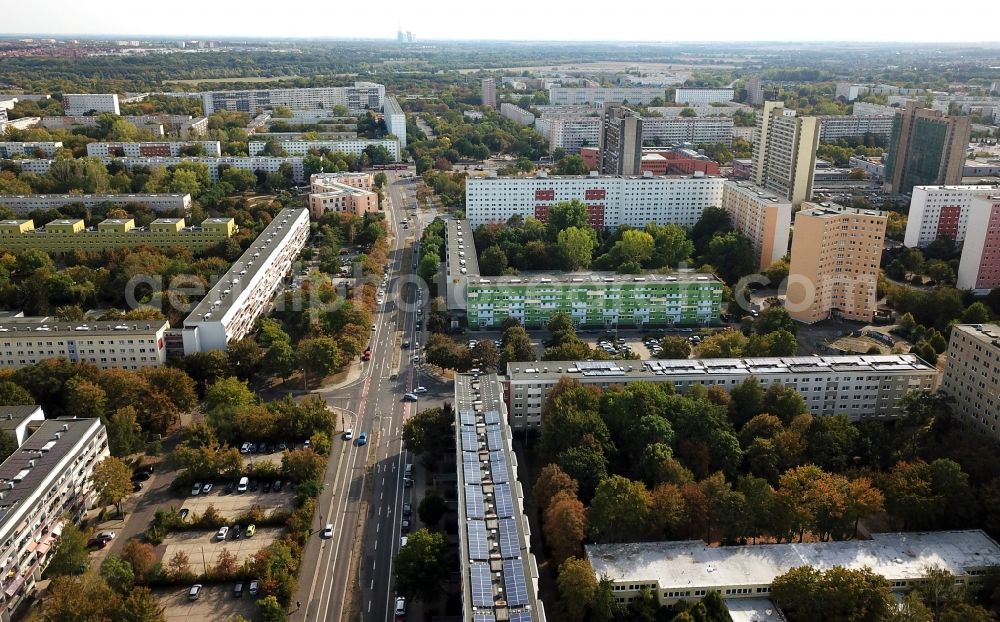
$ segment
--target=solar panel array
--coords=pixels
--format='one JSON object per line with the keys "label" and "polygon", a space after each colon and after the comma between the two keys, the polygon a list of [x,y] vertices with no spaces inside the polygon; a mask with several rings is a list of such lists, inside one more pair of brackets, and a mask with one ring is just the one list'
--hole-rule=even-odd
{"label": "solar panel array", "polygon": [[492,451],[490,459],[492,478],[493,482],[498,483],[509,481],[506,457],[502,451]]}
{"label": "solar panel array", "polygon": [[472,454],[473,460],[466,460],[463,464],[463,470],[465,482],[468,484],[479,484],[482,478],[478,455]]}
{"label": "solar panel array", "polygon": [[[495,614],[491,613],[477,613],[473,615],[473,622],[496,622]],[[530,622],[530,618],[528,618],[526,622]],[[512,617],[511,620],[515,620]]]}
{"label": "solar panel array", "polygon": [[502,434],[499,426],[487,426],[487,445],[490,450],[501,450],[503,447],[503,443]]}
{"label": "solar panel array", "polygon": [[499,412],[495,410],[491,410],[484,413],[484,421],[487,426],[500,424],[501,420]]}
{"label": "solar panel array", "polygon": [[474,452],[478,451],[478,436],[474,427],[468,426],[463,426],[461,433],[461,445],[464,452]]}
{"label": "solar panel array", "polygon": [[499,538],[502,558],[518,558],[520,551],[517,525],[514,519],[509,518],[499,520]]}
{"label": "solar panel array", "polygon": [[494,603],[492,582],[489,564],[481,562],[474,562],[470,564],[471,586],[473,606],[478,607],[492,607]]}
{"label": "solar panel array", "polygon": [[470,558],[473,560],[489,561],[489,544],[485,522],[477,520],[471,520],[467,524]]}
{"label": "solar panel array", "polygon": [[475,421],[476,415],[475,411],[466,410],[460,412],[460,421],[462,426],[475,426]]}
{"label": "solar panel array", "polygon": [[509,622],[533,622],[531,611],[521,610],[521,611],[510,612]]}
{"label": "solar panel array", "polygon": [[523,563],[519,560],[505,560],[503,563],[503,575],[505,587],[506,599],[508,605],[514,607],[528,605],[528,599],[527,587]]}
{"label": "solar panel array", "polygon": [[506,483],[496,484],[494,489],[495,495],[496,514],[500,518],[508,518],[513,517],[513,500],[510,485]]}
{"label": "solar panel array", "polygon": [[485,518],[484,503],[483,492],[481,486],[471,485],[466,485],[466,492],[465,496],[466,506],[466,517],[470,519],[477,519],[481,520]]}

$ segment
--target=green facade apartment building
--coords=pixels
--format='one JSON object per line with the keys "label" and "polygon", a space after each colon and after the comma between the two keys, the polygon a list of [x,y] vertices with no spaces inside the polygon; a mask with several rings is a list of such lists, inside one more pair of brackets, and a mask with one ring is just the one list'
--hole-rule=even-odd
{"label": "green facade apartment building", "polygon": [[543,327],[553,313],[566,312],[578,326],[629,327],[682,325],[703,325],[718,322],[724,284],[711,274],[681,273],[673,275],[649,274],[638,276],[596,272],[492,277],[470,276],[466,290],[467,304],[467,322],[470,327],[498,328],[506,317],[515,317],[527,327]]}

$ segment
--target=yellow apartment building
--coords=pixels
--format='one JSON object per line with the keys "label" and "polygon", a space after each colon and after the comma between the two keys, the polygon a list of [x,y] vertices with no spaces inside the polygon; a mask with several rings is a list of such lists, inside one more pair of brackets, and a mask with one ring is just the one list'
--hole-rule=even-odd
{"label": "yellow apartment building", "polygon": [[199,226],[186,226],[183,218],[158,218],[147,227],[136,227],[133,219],[107,219],[88,229],[82,219],[63,219],[51,221],[44,226],[36,228],[32,220],[0,220],[0,249],[12,251],[35,249],[53,253],[70,252],[76,250],[92,252],[121,248],[130,248],[145,245],[163,248],[182,247],[195,251],[204,250],[232,237],[238,229],[233,218],[207,218]]}

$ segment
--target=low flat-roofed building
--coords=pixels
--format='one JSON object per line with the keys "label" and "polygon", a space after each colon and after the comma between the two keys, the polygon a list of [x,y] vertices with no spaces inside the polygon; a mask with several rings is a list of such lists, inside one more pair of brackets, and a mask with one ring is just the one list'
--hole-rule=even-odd
{"label": "low flat-roofed building", "polygon": [[746,598],[740,599],[731,598],[723,600],[728,610],[731,622],[786,622],[786,619],[779,609],[769,600],[765,598]]}
{"label": "low flat-roofed building", "polygon": [[12,405],[10,406],[0,406],[0,429],[9,434],[14,438],[18,446],[22,445],[30,434],[32,429],[45,421],[44,413],[39,405]]}
{"label": "low flat-roofed building", "polygon": [[607,576],[613,583],[612,591],[617,602],[626,603],[640,596],[644,588],[650,588],[660,604],[670,605],[682,600],[698,600],[713,590],[727,599],[768,598],[774,579],[796,567],[807,566],[825,571],[837,566],[855,570],[866,567],[887,579],[893,592],[904,592],[919,585],[932,567],[942,568],[956,577],[956,581],[965,584],[976,583],[1000,564],[1000,546],[981,530],[896,533],[877,533],[869,540],[863,540],[711,547],[700,541],[676,541],[586,545],[584,549],[598,579]]}
{"label": "low flat-roofed building", "polygon": [[97,503],[98,495],[92,480],[93,468],[109,454],[106,430],[99,419],[46,419],[0,466],[0,561],[0,591],[3,595],[2,618],[8,621],[34,590],[57,544],[67,517],[76,523]]}
{"label": "low flat-roofed building", "polygon": [[729,392],[751,376],[765,386],[777,383],[801,393],[810,412],[816,416],[845,414],[853,420],[865,418],[889,419],[904,415],[900,402],[909,391],[931,391],[937,386],[937,369],[912,354],[895,355],[868,355],[793,357],[765,357],[734,359],[663,359],[640,361],[556,361],[508,363],[506,381],[509,392],[507,398],[512,425],[516,428],[539,426],[547,394],[564,376],[602,389],[634,382],[670,382],[681,394],[696,385],[707,387],[717,386]]}
{"label": "low flat-roofed building", "polygon": [[16,318],[9,320],[0,320],[0,367],[20,368],[53,358],[64,358],[74,363],[85,362],[104,368],[139,369],[143,367],[162,365],[167,361],[163,333],[170,328],[165,320],[149,321],[91,321],[71,322],[51,321],[47,318]]}
{"label": "low flat-roofed building", "polygon": [[[177,193],[175,194],[100,194],[80,195],[68,194],[46,195],[0,195],[0,205],[6,205],[18,215],[26,215],[35,210],[57,209],[67,205],[80,204],[90,207],[106,204],[116,207],[131,205],[144,205],[157,212],[174,211],[190,211],[191,195]],[[34,162],[51,162],[46,160],[34,160]]]}
{"label": "low flat-roofed building", "polygon": [[317,219],[327,212],[346,213],[361,216],[367,213],[378,211],[378,194],[373,192],[345,184],[333,182],[325,182],[323,191],[310,193],[308,198],[310,214]]}
{"label": "low flat-roofed building", "polygon": [[36,229],[32,220],[0,220],[0,249],[16,251],[34,249],[52,253],[62,253],[75,251],[96,252],[118,248],[132,248],[144,245],[162,248],[181,247],[196,251],[207,249],[231,237],[237,230],[234,218],[207,218],[199,226],[185,226],[184,218],[160,218],[151,222],[148,227],[136,227],[133,219],[107,219],[90,228],[85,228],[83,220],[57,220]]}

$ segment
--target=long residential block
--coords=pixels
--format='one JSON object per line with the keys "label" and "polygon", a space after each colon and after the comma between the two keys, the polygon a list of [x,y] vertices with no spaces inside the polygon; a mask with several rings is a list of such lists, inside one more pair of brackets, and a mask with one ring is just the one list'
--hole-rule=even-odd
{"label": "long residential block", "polygon": [[98,494],[92,479],[95,466],[109,455],[107,432],[99,419],[60,418],[43,421],[29,438],[0,465],[0,543],[0,559],[4,559],[0,581],[0,590],[4,594],[3,618],[8,621],[31,597],[58,543],[67,519],[78,523],[98,502]]}
{"label": "long residential block", "polygon": [[657,98],[662,98],[665,94],[665,89],[661,87],[554,87],[549,87],[549,102],[553,105],[580,105],[587,104],[626,103],[634,105],[647,105]]}
{"label": "long residential block", "polygon": [[52,195],[0,195],[0,205],[5,205],[19,215],[25,215],[35,210],[57,209],[68,205],[81,204],[89,208],[105,204],[117,207],[132,205],[144,205],[157,212],[178,211],[189,211],[191,204],[191,195],[179,194],[103,194],[81,195],[66,194]]}
{"label": "long residential block", "polygon": [[558,116],[545,116],[535,119],[534,124],[536,130],[548,139],[550,153],[560,148],[569,154],[576,154],[584,147],[597,147],[600,141],[602,126],[602,118],[595,116],[574,116],[560,115]]}
{"label": "long residential block", "polygon": [[733,88],[689,88],[679,87],[675,89],[675,103],[680,104],[705,105],[716,103],[725,103],[733,100],[735,92]]}
{"label": "long residential block", "polygon": [[841,139],[854,138],[862,138],[869,134],[888,140],[892,135],[893,117],[882,115],[852,115],[848,116],[840,115],[817,116],[819,123],[819,137],[820,141],[834,142]]}
{"label": "long residential block", "polygon": [[994,440],[1000,439],[1000,339],[1000,324],[978,324],[974,325],[957,325],[952,329],[947,356],[947,361],[940,389],[954,400],[953,412],[962,424]]}
{"label": "long residential block", "polygon": [[533,125],[536,116],[532,113],[514,104],[507,102],[500,103],[500,111],[501,115],[521,125]]}
{"label": "long residential block", "polygon": [[23,156],[27,155],[33,157],[40,155],[43,157],[54,157],[55,153],[63,147],[63,143],[59,141],[25,142],[9,142],[0,142],[0,157],[11,158],[15,156]]}
{"label": "long residential block", "polygon": [[[115,162],[131,170],[136,167],[171,167],[185,162],[206,164],[212,182],[218,181],[221,167],[225,166],[253,172],[279,173],[283,164],[288,164],[291,168],[292,180],[298,183],[304,182],[304,169],[302,157],[293,156],[287,157],[267,157],[263,156],[251,157],[238,156],[208,157],[187,156],[175,157],[170,156],[158,157],[131,157],[115,158],[110,156],[101,158],[106,165]],[[42,175],[48,172],[55,160],[41,159],[24,159],[15,162],[25,172],[32,172]]]}
{"label": "long residential block", "polygon": [[760,270],[764,270],[787,254],[788,248],[792,208],[791,202],[768,191],[747,182],[737,181],[726,181],[721,206],[729,215],[733,227],[751,241]]}
{"label": "long residential block", "polygon": [[[954,186],[915,186],[912,192],[903,244],[908,247],[924,247],[940,238],[948,238],[957,243],[963,243],[966,237],[970,215],[974,205],[974,199],[1000,194],[1000,185],[959,185]],[[979,208],[987,203],[978,203]]]}
{"label": "long residential block", "polygon": [[969,213],[968,230],[964,241],[956,285],[960,289],[969,289],[978,294],[987,294],[992,290],[1000,287],[1000,193],[995,195],[974,197]]}
{"label": "long residential block", "polygon": [[709,144],[721,143],[728,146],[732,144],[734,120],[729,117],[642,117],[642,140],[645,145],[667,145],[680,143]]}
{"label": "long residential block", "polygon": [[185,354],[226,349],[229,342],[243,338],[252,330],[255,322],[269,307],[273,297],[292,268],[292,264],[304,247],[310,231],[308,210],[287,208],[279,212],[253,243],[212,288],[183,321],[183,344]]}
{"label": "long residential block", "polygon": [[546,222],[551,205],[576,199],[587,205],[590,224],[598,228],[625,225],[643,227],[650,222],[688,226],[695,225],[705,208],[721,204],[725,178],[695,174],[691,176],[632,177],[624,176],[558,176],[470,178],[466,180],[466,216],[473,226],[488,223],[504,223],[513,215],[530,216]]}
{"label": "long residential block", "polygon": [[111,113],[116,115],[120,115],[119,99],[117,94],[63,94],[63,102],[64,114],[68,116],[78,116],[87,115],[95,113]]}
{"label": "long residential block", "polygon": [[201,150],[200,156],[220,157],[222,153],[219,141],[176,141],[172,142],[96,142],[87,144],[87,155],[101,157],[135,157],[182,156],[187,149]]}
{"label": "long residential block", "polygon": [[[330,141],[314,140],[283,141],[278,143],[287,154],[294,156],[305,156],[312,150],[325,150],[352,155],[360,157],[368,147],[382,147],[386,149],[394,162],[398,162],[400,158],[400,141],[396,139],[350,139],[346,140],[334,140]],[[268,143],[264,141],[254,140],[249,143],[249,153],[251,157],[261,154]]]}
{"label": "long residential block", "polygon": [[331,87],[271,89],[230,91],[211,91],[202,93],[205,116],[222,109],[255,114],[261,110],[272,110],[279,105],[295,110],[322,108],[331,108],[337,105],[346,106],[350,115],[359,115],[369,110],[382,110],[386,91],[384,85],[367,82],[355,82],[353,86]]}
{"label": "long residential block", "polygon": [[395,97],[389,96],[384,98],[383,117],[386,125],[387,131],[397,137],[400,148],[405,148],[407,144],[406,121],[405,113]]}
{"label": "long residential block", "polygon": [[96,227],[86,228],[83,219],[67,220],[54,220],[41,227],[35,228],[32,220],[10,220],[0,221],[0,249],[15,251],[34,249],[52,253],[63,253],[77,251],[97,252],[119,248],[133,248],[144,245],[163,248],[183,247],[195,251],[205,250],[232,237],[237,229],[233,218],[207,218],[199,226],[185,226],[184,218],[159,218],[150,223],[148,227],[136,227],[133,219],[107,219],[99,223]]}
{"label": "long residential block", "polygon": [[540,425],[544,404],[548,393],[564,376],[603,389],[632,382],[669,382],[681,393],[695,386],[718,386],[729,391],[749,378],[756,378],[764,387],[777,383],[801,393],[810,412],[817,417],[844,413],[854,420],[865,418],[894,418],[904,415],[900,400],[910,391],[930,391],[936,386],[937,370],[913,354],[898,355],[867,355],[795,357],[765,357],[741,359],[691,359],[628,361],[549,361],[537,363],[510,362],[507,367],[508,403],[513,427],[536,427]]}
{"label": "long residential block", "polygon": [[106,369],[111,368],[134,369],[165,364],[166,359],[164,332],[170,327],[166,321],[93,321],[72,323],[52,321],[48,318],[9,318],[0,322],[0,367],[20,368],[52,358],[64,358],[74,363],[85,362]]}

